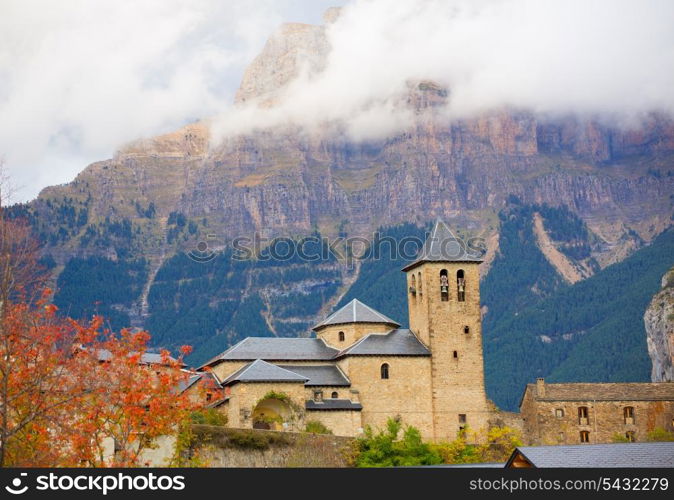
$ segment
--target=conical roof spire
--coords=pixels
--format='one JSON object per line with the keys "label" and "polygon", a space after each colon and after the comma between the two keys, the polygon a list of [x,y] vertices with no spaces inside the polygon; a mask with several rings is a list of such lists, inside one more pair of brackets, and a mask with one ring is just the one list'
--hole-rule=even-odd
{"label": "conical roof spire", "polygon": [[404,268],[403,271],[411,269],[424,262],[471,262],[478,263],[482,262],[481,256],[473,249],[468,248],[465,242],[455,236],[446,224],[438,218],[430,235],[425,242],[415,261]]}
{"label": "conical roof spire", "polygon": [[401,326],[396,322],[356,299],[354,299],[331,315],[312,329],[316,330],[326,326],[338,324],[355,323],[380,323],[389,324],[395,327]]}

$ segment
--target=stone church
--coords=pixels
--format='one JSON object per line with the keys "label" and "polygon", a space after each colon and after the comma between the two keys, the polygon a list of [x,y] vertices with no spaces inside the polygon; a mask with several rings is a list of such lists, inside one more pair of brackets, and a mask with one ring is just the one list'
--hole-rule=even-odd
{"label": "stone church", "polygon": [[315,338],[283,338],[249,337],[220,354],[199,369],[203,374],[192,378],[190,384],[205,378],[214,380],[218,395],[208,403],[226,414],[231,427],[302,431],[310,421],[320,422],[338,436],[358,436],[366,426],[382,428],[391,417],[418,428],[426,440],[453,440],[463,426],[478,429],[505,424],[523,431],[524,442],[535,444],[607,443],[619,437],[628,441],[643,440],[656,428],[674,433],[674,383],[600,383],[550,384],[541,379],[525,388],[519,414],[502,412],[489,401],[485,394],[479,280],[480,257],[467,254],[459,241],[442,221],[438,221],[416,260],[405,267],[409,329],[355,299],[315,326]]}
{"label": "stone church", "polygon": [[231,427],[301,430],[311,421],[321,422],[336,435],[357,436],[366,426],[383,427],[388,418],[399,418],[406,424],[416,426],[427,440],[454,439],[461,427],[482,428],[500,414],[487,399],[484,384],[479,279],[480,256],[468,255],[459,241],[442,221],[438,221],[416,260],[405,267],[410,329],[402,328],[397,322],[355,299],[315,326],[315,338],[271,338],[249,337],[212,359],[198,370],[210,372],[222,390],[222,397],[213,403],[226,413]]}

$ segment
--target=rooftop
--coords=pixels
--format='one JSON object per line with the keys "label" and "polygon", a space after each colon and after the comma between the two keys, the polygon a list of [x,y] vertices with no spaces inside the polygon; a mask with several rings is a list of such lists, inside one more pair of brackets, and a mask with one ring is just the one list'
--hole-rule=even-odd
{"label": "rooftop", "polygon": [[355,403],[347,399],[325,399],[319,403],[312,400],[306,401],[305,410],[320,411],[322,410],[327,411],[358,411],[362,410],[362,405],[359,403]]}
{"label": "rooftop", "polygon": [[645,443],[589,444],[561,446],[520,447],[516,448],[505,466],[510,466],[515,459],[522,458],[534,467],[586,468],[593,467],[620,468],[633,468],[637,467],[650,468],[669,468],[674,467],[674,442],[651,442]]}
{"label": "rooftop", "polygon": [[295,360],[302,361],[320,361],[331,360],[338,354],[338,350],[330,347],[321,339],[311,338],[287,338],[265,337],[248,337],[204,364],[201,368],[213,365],[222,360],[227,361],[231,360],[248,361],[259,359],[270,361],[291,361]]}
{"label": "rooftop", "polygon": [[308,378],[259,359],[246,365],[223,380],[221,385],[224,386],[240,382],[283,382],[304,383],[308,381]]}
{"label": "rooftop", "polygon": [[531,391],[536,400],[546,401],[612,401],[635,400],[649,401],[656,400],[674,401],[674,383],[668,382],[658,383],[544,383],[545,396],[538,395],[536,384],[528,384],[526,390]]}
{"label": "rooftop", "polygon": [[336,365],[278,365],[282,368],[291,371],[307,378],[306,386],[318,386],[347,387],[351,385],[350,381],[342,371]]}
{"label": "rooftop", "polygon": [[370,355],[413,356],[430,356],[430,352],[409,329],[397,329],[385,334],[369,334],[341,352],[338,356],[366,356]]}
{"label": "rooftop", "polygon": [[398,323],[356,299],[354,299],[347,304],[318,324],[312,329],[316,330],[331,325],[353,323],[381,323],[388,324],[394,327],[400,326]]}
{"label": "rooftop", "polygon": [[468,248],[462,240],[456,237],[446,224],[442,220],[438,219],[430,235],[425,242],[415,261],[403,268],[403,272],[409,270],[425,262],[473,262],[478,263],[482,262],[481,256]]}

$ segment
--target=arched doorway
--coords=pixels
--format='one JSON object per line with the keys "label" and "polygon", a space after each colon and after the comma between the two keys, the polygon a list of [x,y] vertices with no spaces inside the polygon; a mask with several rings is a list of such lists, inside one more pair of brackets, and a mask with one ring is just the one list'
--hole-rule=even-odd
{"label": "arched doorway", "polygon": [[291,409],[287,402],[272,398],[260,400],[253,411],[252,419],[253,423],[253,428],[257,429],[276,430],[284,430],[283,423],[290,421]]}

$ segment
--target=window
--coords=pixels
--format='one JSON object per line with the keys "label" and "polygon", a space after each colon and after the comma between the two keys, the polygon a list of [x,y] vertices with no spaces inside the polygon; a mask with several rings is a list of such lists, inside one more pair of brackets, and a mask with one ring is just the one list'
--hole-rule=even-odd
{"label": "window", "polygon": [[580,442],[583,443],[588,443],[590,442],[589,431],[580,431]]}
{"label": "window", "polygon": [[564,410],[562,409],[557,409],[556,408],[555,413],[556,418],[563,418],[564,416]]}
{"label": "window", "polygon": [[414,274],[412,274],[411,277],[409,291],[410,294],[416,298],[416,279]]}
{"label": "window", "polygon": [[625,407],[623,411],[624,415],[624,422],[629,425],[634,424],[634,408],[632,407]]}
{"label": "window", "polygon": [[461,302],[465,301],[465,276],[463,270],[457,270],[457,291],[458,301]]}
{"label": "window", "polygon": [[418,274],[418,291],[420,296],[421,296],[423,292],[422,285],[422,277],[420,271]]}
{"label": "window", "polygon": [[464,325],[464,334],[469,334],[470,332],[470,327],[466,325],[465,327]]}
{"label": "window", "polygon": [[453,357],[454,359],[458,359],[458,351],[453,351]]}
{"label": "window", "polygon": [[559,432],[558,439],[560,442],[564,442],[565,440],[565,433],[563,432]]}
{"label": "window", "polygon": [[460,424],[465,424],[467,423],[467,419],[466,414],[459,414],[458,416],[458,420]]}
{"label": "window", "polygon": [[338,392],[334,391],[336,392],[332,392],[331,397],[333,399],[337,399],[338,397]]}
{"label": "window", "polygon": [[212,392],[211,394],[210,392],[206,394],[206,401],[211,401],[212,399]]}
{"label": "window", "polygon": [[323,401],[323,392],[320,390],[315,390],[313,394],[314,398],[314,402],[318,403],[322,403]]}
{"label": "window", "polygon": [[636,441],[635,432],[633,431],[627,431],[625,435],[627,440],[630,442],[634,442]]}
{"label": "window", "polygon": [[386,363],[385,363],[381,365],[381,379],[389,379],[389,365]]}
{"label": "window", "polygon": [[588,408],[586,407],[579,407],[578,410],[579,425],[588,425]]}
{"label": "window", "polygon": [[446,269],[440,270],[440,285],[441,301],[449,301],[449,288],[448,273]]}
{"label": "window", "polygon": [[343,331],[340,331],[338,334],[339,340],[340,342],[344,342],[345,338],[345,335]]}

